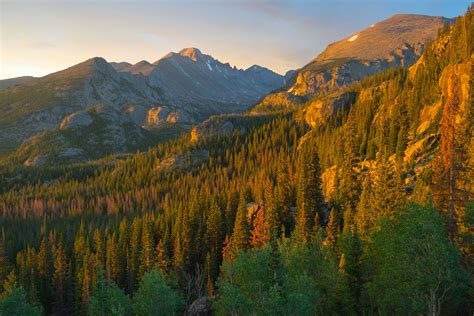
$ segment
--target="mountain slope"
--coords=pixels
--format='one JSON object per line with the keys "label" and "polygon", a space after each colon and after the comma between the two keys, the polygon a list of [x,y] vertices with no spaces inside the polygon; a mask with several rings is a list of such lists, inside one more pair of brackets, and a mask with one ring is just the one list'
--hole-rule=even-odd
{"label": "mountain slope", "polygon": [[21,76],[23,77],[19,77],[13,78],[0,80],[0,90],[3,89],[26,83],[34,79],[35,79],[35,77],[29,76]]}
{"label": "mountain slope", "polygon": [[69,115],[65,117],[58,128],[54,128],[34,135],[24,142],[12,156],[8,158],[7,163],[20,163],[26,166],[37,166],[73,163],[94,159],[98,159],[107,155],[146,150],[148,146],[156,144],[160,139],[159,134],[155,132],[146,130],[134,124],[128,115],[108,106],[100,104],[98,105]]}
{"label": "mountain slope", "polygon": [[[367,76],[386,70],[392,67],[407,67],[415,63],[423,53],[425,45],[435,39],[439,29],[454,21],[441,17],[436,17],[417,15],[399,14],[373,25],[368,28],[353,34],[337,42],[331,44],[319,55],[305,66],[300,69],[293,75],[293,79],[279,94],[281,98],[285,99],[285,93],[305,97],[326,92],[362,79]],[[282,107],[285,103],[279,104],[277,98],[270,103],[274,107]],[[268,108],[268,102],[263,101],[257,108],[263,110]]]}
{"label": "mountain slope", "polygon": [[129,103],[145,105],[152,101],[157,102],[162,100],[158,92],[148,89],[143,81],[128,74],[117,73],[104,59],[96,57],[62,71],[57,72],[21,85],[6,89],[0,91],[0,154],[8,151],[14,148],[27,138],[35,133],[58,127],[64,116],[99,103],[111,105],[117,109]]}

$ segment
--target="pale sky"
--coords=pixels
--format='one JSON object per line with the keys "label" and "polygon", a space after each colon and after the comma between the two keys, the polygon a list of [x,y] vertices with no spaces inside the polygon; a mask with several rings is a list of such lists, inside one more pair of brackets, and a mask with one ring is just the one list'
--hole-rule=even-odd
{"label": "pale sky", "polygon": [[215,0],[197,1],[185,0],[163,1],[99,0],[91,1],[69,0],[22,0],[10,1],[0,0],[0,79],[26,75],[41,76],[63,69],[95,56],[100,56],[110,61],[124,61],[135,63],[144,59],[153,62],[171,51],[178,51],[186,47],[195,47],[221,61],[243,69],[257,63],[283,74],[288,70],[301,67],[323,50],[328,44],[367,27],[396,13],[410,13],[454,17],[464,13],[472,1],[456,0],[296,0],[268,1],[232,0]]}

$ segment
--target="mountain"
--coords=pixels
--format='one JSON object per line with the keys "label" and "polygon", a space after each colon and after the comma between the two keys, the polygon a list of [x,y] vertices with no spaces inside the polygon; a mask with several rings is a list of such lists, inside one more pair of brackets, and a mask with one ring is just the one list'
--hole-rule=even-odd
{"label": "mountain", "polygon": [[28,82],[24,84],[9,88],[0,91],[0,154],[13,150],[29,137],[39,132],[58,127],[63,118],[67,115],[82,110],[100,103],[106,104],[118,109],[129,103],[147,105],[151,102],[158,102],[163,100],[158,92],[148,88],[143,78],[136,78],[129,74],[116,72],[114,68],[102,58],[96,57],[64,70]]}
{"label": "mountain", "polygon": [[306,65],[294,73],[285,88],[269,96],[272,100],[263,100],[261,104],[257,105],[257,109],[264,110],[269,108],[285,106],[285,100],[289,98],[288,94],[295,96],[307,97],[320,93],[325,93],[329,91],[362,79],[372,74],[386,70],[393,67],[407,67],[413,64],[419,59],[423,52],[426,44],[434,40],[442,27],[447,24],[452,24],[454,20],[441,17],[407,14],[398,14],[351,35],[337,42],[330,44],[325,50]]}
{"label": "mountain", "polygon": [[10,163],[18,162],[28,166],[39,166],[55,164],[64,164],[101,158],[107,155],[115,155],[123,153],[147,150],[148,147],[158,143],[161,135],[145,129],[136,125],[131,117],[125,113],[121,112],[110,106],[99,104],[93,107],[65,116],[59,127],[35,134],[24,142],[10,159]]}
{"label": "mountain", "polygon": [[[248,106],[256,102],[265,94],[282,86],[285,82],[284,78],[268,69],[255,65],[244,70],[231,67],[228,63],[224,64],[195,48],[186,48],[177,53],[170,53],[153,63],[143,61],[122,69],[121,72],[128,72],[135,75],[142,75],[146,77],[150,86],[161,91],[164,97],[188,116],[196,116],[202,119],[211,114],[242,111],[248,108]],[[196,113],[190,113],[189,107],[194,107]]]}
{"label": "mountain", "polygon": [[3,89],[26,83],[34,79],[35,79],[35,77],[29,76],[24,76],[20,77],[12,78],[0,80],[0,90]]}
{"label": "mountain", "polygon": [[154,129],[166,124],[176,124],[187,125],[197,123],[214,114],[234,112],[245,110],[269,92],[282,86],[285,82],[283,77],[265,68],[254,66],[246,70],[241,70],[222,63],[194,48],[189,48],[177,53],[170,53],[153,64],[143,61],[134,65],[127,63],[110,63],[98,56],[64,70],[8,88],[0,90],[0,155],[13,151],[24,141],[37,133],[57,128],[65,116],[93,107],[98,104],[103,104],[132,118],[132,123],[141,128]]}

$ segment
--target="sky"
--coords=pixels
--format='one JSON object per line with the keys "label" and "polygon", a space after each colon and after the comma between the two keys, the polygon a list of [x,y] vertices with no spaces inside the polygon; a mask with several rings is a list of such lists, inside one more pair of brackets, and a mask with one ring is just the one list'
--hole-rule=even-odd
{"label": "sky", "polygon": [[115,1],[111,0],[20,0],[10,1],[0,0],[0,80],[24,75],[41,76],[63,69],[95,56],[100,56],[109,61],[125,61],[133,63],[143,60],[154,62],[171,51],[177,52],[186,47],[195,47],[221,61],[244,68],[257,64],[283,74],[288,70],[299,68],[307,63],[323,50],[330,43],[338,40],[398,13],[409,13],[453,17],[463,14],[472,1],[456,0],[284,0],[279,1],[245,0],[169,0],[165,1],[141,0],[136,1],[128,0]]}

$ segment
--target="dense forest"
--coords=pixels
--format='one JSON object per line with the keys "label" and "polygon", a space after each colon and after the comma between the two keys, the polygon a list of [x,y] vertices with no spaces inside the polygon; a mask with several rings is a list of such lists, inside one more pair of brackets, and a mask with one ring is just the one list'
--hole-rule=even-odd
{"label": "dense forest", "polygon": [[[0,170],[0,298],[0,315],[168,315],[198,312],[221,315],[393,315],[472,315],[474,310],[474,13],[472,7],[455,24],[440,30],[438,39],[427,47],[421,60],[409,69],[392,69],[342,88],[340,92],[356,95],[353,103],[342,107],[328,120],[313,127],[305,120],[305,107],[278,111],[256,121],[250,114],[241,118],[248,128],[196,141],[187,134],[121,161],[106,159],[90,164],[36,168],[4,166]],[[443,107],[428,125],[423,115],[424,109],[438,102]],[[409,153],[414,148],[422,152],[421,159],[411,159]],[[458,92],[468,90],[468,102],[462,102]],[[469,75],[464,88],[465,78],[457,79],[466,68]]]}

